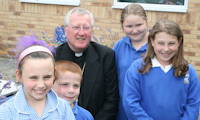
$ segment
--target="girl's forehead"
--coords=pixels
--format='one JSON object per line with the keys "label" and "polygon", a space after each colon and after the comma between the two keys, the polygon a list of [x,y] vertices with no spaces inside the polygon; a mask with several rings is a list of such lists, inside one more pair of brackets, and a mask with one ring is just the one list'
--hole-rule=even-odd
{"label": "girl's forehead", "polygon": [[176,36],[166,32],[159,32],[155,34],[155,36],[159,36],[162,37],[160,36],[171,37],[176,37]]}
{"label": "girl's forehead", "polygon": [[124,19],[126,19],[128,17],[136,17],[141,18],[145,20],[147,19],[143,16],[139,14],[127,14]]}
{"label": "girl's forehead", "polygon": [[38,58],[29,57],[23,61],[26,62],[40,62],[38,61],[42,62],[46,61],[54,63],[54,59],[50,57],[46,58]]}
{"label": "girl's forehead", "polygon": [[32,67],[30,68],[34,68],[38,67],[38,68],[42,67],[46,67],[50,66],[48,67],[53,66],[54,68],[54,60],[51,58],[29,58],[25,60],[24,61],[22,65],[24,69],[25,68],[27,67],[28,68]]}
{"label": "girl's forehead", "polygon": [[170,33],[162,32],[158,32],[160,33],[156,33],[155,36],[155,40],[160,41],[170,41],[168,42],[173,41],[178,41],[177,37],[174,35],[168,34]]}
{"label": "girl's forehead", "polygon": [[128,15],[130,16],[126,16],[124,20],[124,23],[134,23],[132,24],[142,23],[146,22],[147,24],[147,22],[143,17],[136,15]]}

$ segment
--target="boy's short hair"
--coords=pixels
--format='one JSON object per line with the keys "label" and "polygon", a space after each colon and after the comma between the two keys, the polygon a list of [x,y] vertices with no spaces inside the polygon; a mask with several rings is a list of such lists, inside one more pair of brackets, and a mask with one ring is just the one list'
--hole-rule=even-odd
{"label": "boy's short hair", "polygon": [[55,64],[55,74],[57,79],[58,75],[58,74],[62,73],[61,74],[65,72],[70,72],[79,74],[81,77],[82,79],[82,71],[80,67],[75,63],[71,61],[65,60],[58,60],[60,61],[56,61]]}

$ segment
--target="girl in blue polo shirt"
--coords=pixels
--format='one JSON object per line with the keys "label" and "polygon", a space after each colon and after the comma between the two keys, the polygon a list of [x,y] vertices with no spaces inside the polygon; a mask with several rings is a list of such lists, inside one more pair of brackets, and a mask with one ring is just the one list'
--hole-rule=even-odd
{"label": "girl in blue polo shirt", "polygon": [[183,55],[183,34],[178,24],[174,22],[167,20],[160,20],[155,24],[150,32],[148,42],[148,48],[147,53],[144,59],[139,59],[134,62],[128,70],[125,76],[125,81],[123,95],[123,105],[125,109],[126,114],[129,120],[197,120],[198,118],[200,99],[200,86],[198,76],[192,65],[188,64],[186,60]]}
{"label": "girl in blue polo shirt", "polygon": [[57,97],[55,93],[51,89],[55,78],[54,75],[54,60],[53,55],[50,49],[47,44],[43,41],[39,40],[34,36],[25,36],[20,38],[20,40],[16,47],[17,61],[16,80],[22,84],[22,86],[14,96],[0,106],[0,120],[75,120],[73,113],[68,103],[61,99]]}
{"label": "girl in blue polo shirt", "polygon": [[132,3],[134,4],[127,5],[122,11],[121,16],[121,20],[120,20],[122,28],[126,36],[124,37],[115,44],[113,50],[114,48],[115,53],[116,63],[118,75],[119,86],[120,100],[118,118],[116,119],[121,120],[127,120],[127,118],[124,111],[125,108],[122,107],[122,94],[124,82],[124,77],[127,70],[130,66],[133,61],[144,56],[145,53],[147,48],[148,33],[148,28],[147,17],[146,13],[144,9],[141,5]]}

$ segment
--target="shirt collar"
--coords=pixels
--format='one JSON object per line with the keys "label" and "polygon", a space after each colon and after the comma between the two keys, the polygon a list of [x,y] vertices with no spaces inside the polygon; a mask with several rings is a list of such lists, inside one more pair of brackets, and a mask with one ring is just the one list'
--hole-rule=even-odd
{"label": "shirt collar", "polygon": [[18,91],[14,97],[14,105],[16,109],[19,113],[27,114],[31,114],[29,113],[30,109],[29,111],[29,106],[25,98],[25,97],[22,86],[21,86]]}
{"label": "shirt collar", "polygon": [[156,57],[155,57],[151,59],[152,65],[152,67],[160,67],[166,74],[172,67],[172,65],[171,64],[166,66],[161,65],[157,59]]}
{"label": "shirt collar", "polygon": [[129,46],[131,47],[137,51],[146,51],[148,46],[148,44],[147,43],[143,45],[140,49],[136,50],[132,44],[131,41],[131,39],[130,38],[126,36],[125,38],[124,36],[125,43],[129,45],[127,46]]}
{"label": "shirt collar", "polygon": [[53,90],[50,90],[47,95],[47,105],[45,107],[45,113],[48,112],[54,111],[54,110],[58,108],[58,103],[59,105],[58,101],[58,97]]}
{"label": "shirt collar", "polygon": [[[31,109],[32,109],[28,103],[25,97],[24,90],[23,92],[23,87],[21,86],[16,94],[14,98],[14,105],[16,109],[19,113],[26,114],[31,114]],[[55,93],[54,93],[51,89],[47,95],[47,105],[45,105],[44,113],[53,111],[54,110],[58,107],[58,98]]]}

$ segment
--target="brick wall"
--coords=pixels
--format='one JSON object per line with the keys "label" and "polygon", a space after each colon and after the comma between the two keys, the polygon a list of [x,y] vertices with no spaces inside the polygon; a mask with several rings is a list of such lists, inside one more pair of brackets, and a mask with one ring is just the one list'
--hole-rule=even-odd
{"label": "brick wall", "polygon": [[[50,5],[25,3],[21,3],[17,0],[0,0],[0,55],[11,54],[12,49],[16,42],[16,37],[21,36],[27,34],[31,34],[30,30],[34,32],[36,35],[40,36],[44,35],[41,32],[47,33],[48,38],[53,38],[54,34],[54,28],[59,25],[63,25],[63,17],[66,12],[74,6]],[[189,8],[187,13],[177,13],[157,12],[147,11],[149,24],[151,26],[159,19],[163,18],[167,18],[175,21],[179,23],[184,32],[185,42],[185,54],[186,58],[189,62],[193,64],[200,74],[200,52],[198,52],[200,44],[200,0],[189,0]],[[100,39],[102,43],[111,46],[116,41],[123,35],[119,21],[121,10],[119,9],[111,9],[112,4],[112,0],[81,0],[81,7],[86,8],[93,12],[96,18],[96,24],[95,31],[96,37]]]}

